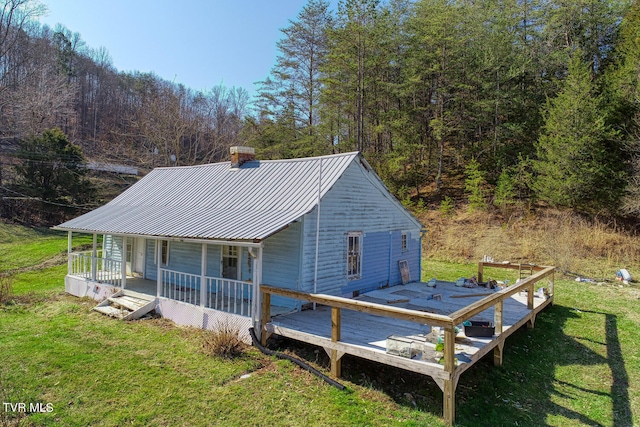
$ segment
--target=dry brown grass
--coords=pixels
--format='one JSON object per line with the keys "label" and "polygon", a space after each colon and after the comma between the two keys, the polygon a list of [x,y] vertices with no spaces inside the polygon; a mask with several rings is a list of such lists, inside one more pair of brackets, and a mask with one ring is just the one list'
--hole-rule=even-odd
{"label": "dry brown grass", "polygon": [[240,338],[240,331],[238,327],[228,322],[219,322],[215,330],[208,330],[203,332],[203,350],[206,354],[226,358],[233,358],[239,356],[244,352],[246,345]]}
{"label": "dry brown grass", "polygon": [[7,302],[13,297],[13,282],[12,277],[6,274],[0,274],[0,304]]}
{"label": "dry brown grass", "polygon": [[490,213],[482,212],[470,213],[461,208],[448,217],[435,210],[426,211],[421,218],[428,231],[425,241],[424,254],[431,258],[463,262],[476,261],[487,255],[498,261],[508,260],[512,262],[547,264],[555,265],[565,272],[575,272],[583,276],[614,278],[617,269],[626,268],[636,277],[640,277],[640,238],[611,225],[595,220],[589,220],[570,212],[549,210],[537,215],[531,213],[513,216],[506,220]]}

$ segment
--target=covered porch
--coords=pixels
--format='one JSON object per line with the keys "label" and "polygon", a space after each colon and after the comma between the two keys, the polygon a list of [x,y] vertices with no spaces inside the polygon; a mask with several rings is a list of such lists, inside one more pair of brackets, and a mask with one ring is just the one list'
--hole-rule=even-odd
{"label": "covered porch", "polygon": [[93,235],[92,249],[80,252],[72,250],[74,232],[68,231],[68,271],[65,280],[66,292],[82,297],[86,296],[102,301],[122,290],[132,291],[154,297],[156,302],[155,312],[180,324],[212,329],[222,322],[233,322],[249,342],[248,329],[259,322],[258,291],[253,283],[259,283],[262,270],[262,244],[252,242],[208,241],[184,239],[173,239],[133,235]]}

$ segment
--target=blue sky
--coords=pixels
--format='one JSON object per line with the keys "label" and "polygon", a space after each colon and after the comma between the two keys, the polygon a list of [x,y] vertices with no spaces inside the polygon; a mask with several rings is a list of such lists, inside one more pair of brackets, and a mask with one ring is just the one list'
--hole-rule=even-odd
{"label": "blue sky", "polygon": [[48,7],[48,13],[40,21],[52,27],[59,23],[80,34],[87,46],[96,49],[103,46],[109,52],[115,68],[121,71],[153,72],[162,78],[198,90],[205,90],[219,84],[246,88],[253,96],[255,89],[254,83],[267,77],[277,55],[276,43],[281,37],[280,29],[288,26],[290,19],[294,21],[306,2],[306,0],[66,0],[40,0]]}

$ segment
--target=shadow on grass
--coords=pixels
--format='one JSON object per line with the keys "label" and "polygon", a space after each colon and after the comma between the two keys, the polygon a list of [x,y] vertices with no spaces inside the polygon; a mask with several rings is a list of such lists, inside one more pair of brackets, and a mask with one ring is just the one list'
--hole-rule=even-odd
{"label": "shadow on grass", "polygon": [[[535,329],[530,330],[523,328],[506,340],[503,367],[494,368],[489,357],[463,375],[458,388],[459,401],[456,425],[465,426],[510,424],[542,426],[548,425],[550,417],[558,422],[573,420],[581,425],[596,426],[631,426],[633,422],[628,391],[628,377],[618,336],[617,318],[614,314],[593,312],[556,305],[550,307],[537,316]],[[598,336],[571,336],[566,333],[568,320],[589,315],[582,322],[594,322]],[[595,378],[598,370],[604,371],[603,378]],[[478,417],[489,422],[478,424]],[[612,422],[609,413],[614,414]]]}
{"label": "shadow on grass", "polygon": [[[494,367],[491,353],[461,376],[456,393],[456,426],[496,426],[503,425],[547,426],[551,417],[561,424],[563,419],[589,426],[631,426],[633,422],[628,390],[629,381],[618,336],[617,318],[614,314],[593,312],[556,305],[548,308],[537,316],[535,329],[522,328],[506,340],[502,367]],[[342,366],[343,378],[353,383],[378,390],[393,398],[397,403],[442,416],[442,392],[430,378],[392,367],[345,355]],[[565,331],[566,322],[585,314],[603,321],[603,337],[578,337],[567,335]],[[284,339],[279,344],[309,361],[328,369],[330,361],[322,349]],[[596,365],[608,370],[611,380],[599,377],[600,383],[611,384],[609,389],[597,388],[592,381]],[[582,342],[587,342],[601,352],[595,351]],[[558,369],[566,370],[564,374],[558,374]],[[613,415],[613,424],[609,415],[610,411]],[[591,406],[601,407],[594,410]]]}

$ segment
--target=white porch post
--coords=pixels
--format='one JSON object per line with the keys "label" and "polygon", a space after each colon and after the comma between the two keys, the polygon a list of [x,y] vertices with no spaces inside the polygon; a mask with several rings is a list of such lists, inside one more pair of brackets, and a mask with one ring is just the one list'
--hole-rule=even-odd
{"label": "white porch post", "polygon": [[156,250],[157,282],[157,297],[161,297],[162,285],[162,274],[161,270],[162,252],[162,240],[156,240]]}
{"label": "white porch post", "polygon": [[122,249],[121,253],[122,261],[121,270],[122,280],[121,284],[122,290],[126,288],[127,254],[127,236],[123,236],[122,239]]}
{"label": "white porch post", "polygon": [[207,271],[207,244],[203,242],[202,246],[201,257],[201,272],[200,295],[200,306],[203,307],[205,306],[205,302],[207,291],[206,275]]}
{"label": "white porch post", "polygon": [[68,273],[66,274],[72,274],[72,255],[71,257],[72,251],[72,231],[68,231]]}
{"label": "white porch post", "polygon": [[96,281],[97,279],[97,271],[96,273],[97,267],[97,234],[93,233],[93,243],[92,258],[91,275],[92,281]]}
{"label": "white porch post", "polygon": [[259,339],[261,339],[262,332],[261,329],[262,320],[261,315],[262,311],[260,285],[262,281],[262,260],[263,248],[261,246],[257,248],[257,254],[253,260],[253,283],[254,287],[253,292],[253,305],[252,309],[253,313],[254,329],[256,332]]}

